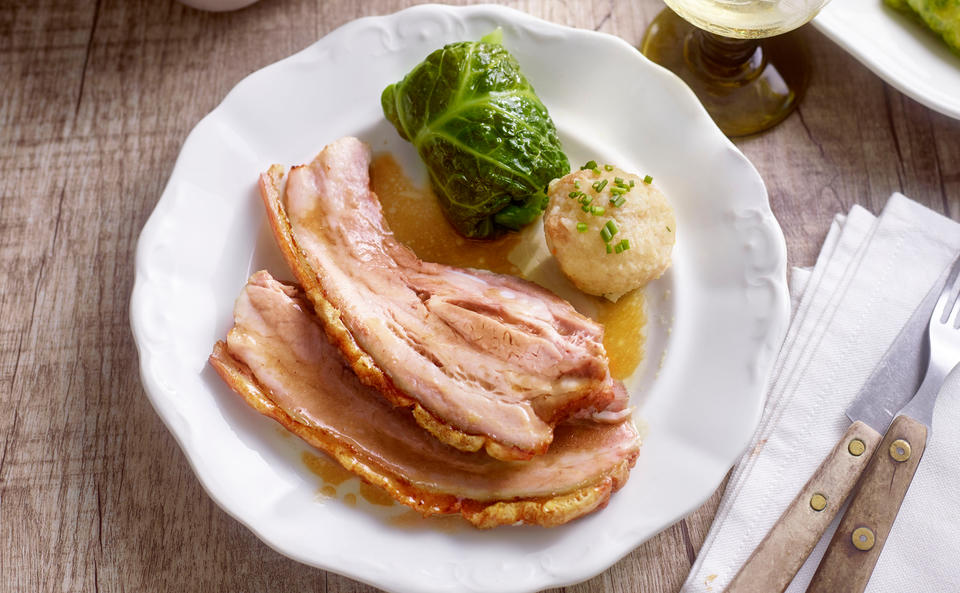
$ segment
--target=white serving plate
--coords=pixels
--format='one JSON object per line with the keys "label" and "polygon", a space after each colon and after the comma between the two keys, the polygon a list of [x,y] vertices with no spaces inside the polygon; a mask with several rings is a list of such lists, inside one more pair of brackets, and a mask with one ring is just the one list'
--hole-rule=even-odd
{"label": "white serving plate", "polygon": [[[248,76],[189,134],[165,190],[142,233],[138,247],[131,316],[146,394],[181,446],[209,496],[272,547],[291,558],[396,592],[441,591],[523,592],[573,583],[598,574],[645,540],[697,508],[711,495],[746,445],[760,417],[765,380],[789,320],[784,237],[769,208],[765,187],[754,167],[718,130],[690,90],[675,76],[645,59],[624,41],[608,35],[559,26],[504,7],[419,6],[389,16],[360,19],[338,29],[305,50]],[[230,329],[233,303],[251,271],[265,266],[280,277],[290,277],[269,237],[255,185],[257,174],[273,163],[305,163],[329,141],[353,134],[396,156],[414,178],[426,179],[414,152],[381,117],[379,92],[445,42],[478,38],[499,26],[504,29],[504,45],[515,55],[555,120],[572,164],[594,158],[651,174],[676,206],[678,237],[672,270],[648,289],[647,359],[628,384],[647,436],[632,477],[604,510],[559,528],[506,527],[484,532],[469,528],[397,527],[370,505],[347,506],[338,499],[318,500],[318,479],[306,469],[299,456],[308,448],[248,407],[222,383],[206,361],[213,344]]]}
{"label": "white serving plate", "polygon": [[953,53],[941,38],[908,16],[886,6],[882,0],[835,0],[828,4],[812,22],[817,28],[885,81],[913,99],[932,109],[960,120],[960,57]]}

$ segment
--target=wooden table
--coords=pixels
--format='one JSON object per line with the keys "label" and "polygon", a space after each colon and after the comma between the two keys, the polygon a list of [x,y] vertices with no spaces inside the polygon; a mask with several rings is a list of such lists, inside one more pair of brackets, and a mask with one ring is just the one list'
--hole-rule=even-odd
{"label": "wooden table", "polygon": [[[127,314],[136,237],[158,199],[186,134],[245,75],[303,48],[337,26],[363,15],[391,13],[411,3],[403,0],[266,0],[246,10],[225,14],[200,13],[168,0],[7,1],[0,4],[0,399],[0,591],[370,591],[370,587],[299,564],[272,551],[210,501],[142,391]],[[960,123],[933,112],[893,90],[815,30],[806,30],[818,68],[800,109],[774,131],[737,142],[765,178],[773,208],[785,231],[791,265],[811,265],[832,216],[857,203],[877,212],[892,191],[901,191],[937,210],[960,220]],[[643,545],[605,573],[569,591],[677,592],[704,538],[719,499],[719,491],[702,508]],[[527,0],[506,3],[547,19],[616,34],[635,45],[661,5],[654,1],[575,1]]]}

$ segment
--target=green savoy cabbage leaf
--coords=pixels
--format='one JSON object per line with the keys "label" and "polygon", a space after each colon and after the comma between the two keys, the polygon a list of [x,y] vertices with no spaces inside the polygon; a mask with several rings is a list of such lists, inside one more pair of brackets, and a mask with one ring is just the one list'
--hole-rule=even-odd
{"label": "green savoy cabbage leaf", "polygon": [[546,188],[549,182],[568,173],[570,168],[549,114],[520,70],[518,63],[500,43],[500,29],[478,41],[453,43],[433,52],[399,82],[386,87],[381,96],[383,111],[402,137],[413,144],[428,169],[433,186],[448,220],[463,235],[473,238],[492,238],[507,229],[516,230],[536,219],[543,211],[547,203]]}
{"label": "green savoy cabbage leaf", "polygon": [[943,39],[954,52],[960,55],[960,0],[883,0],[887,5],[917,19],[934,32],[940,35]]}

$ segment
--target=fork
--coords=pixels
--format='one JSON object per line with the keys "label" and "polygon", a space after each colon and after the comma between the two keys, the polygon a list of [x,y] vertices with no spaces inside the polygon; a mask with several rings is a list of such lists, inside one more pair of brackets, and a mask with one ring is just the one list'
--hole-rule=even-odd
{"label": "fork", "polygon": [[913,398],[899,411],[861,477],[856,491],[808,588],[806,593],[862,592],[866,586],[925,449],[936,398],[949,373],[960,364],[960,264],[960,258],[954,263],[935,307],[928,326],[929,360],[924,380]]}

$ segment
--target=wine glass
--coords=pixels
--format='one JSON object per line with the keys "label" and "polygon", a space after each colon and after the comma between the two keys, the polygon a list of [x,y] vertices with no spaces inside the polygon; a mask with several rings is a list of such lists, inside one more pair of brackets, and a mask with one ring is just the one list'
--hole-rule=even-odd
{"label": "wine glass", "polygon": [[768,129],[783,120],[799,102],[809,81],[810,59],[805,47],[794,30],[812,19],[828,0],[665,0],[668,6],[654,20],[646,31],[640,49],[651,60],[673,71],[692,88],[722,131],[729,136],[742,136]]}

